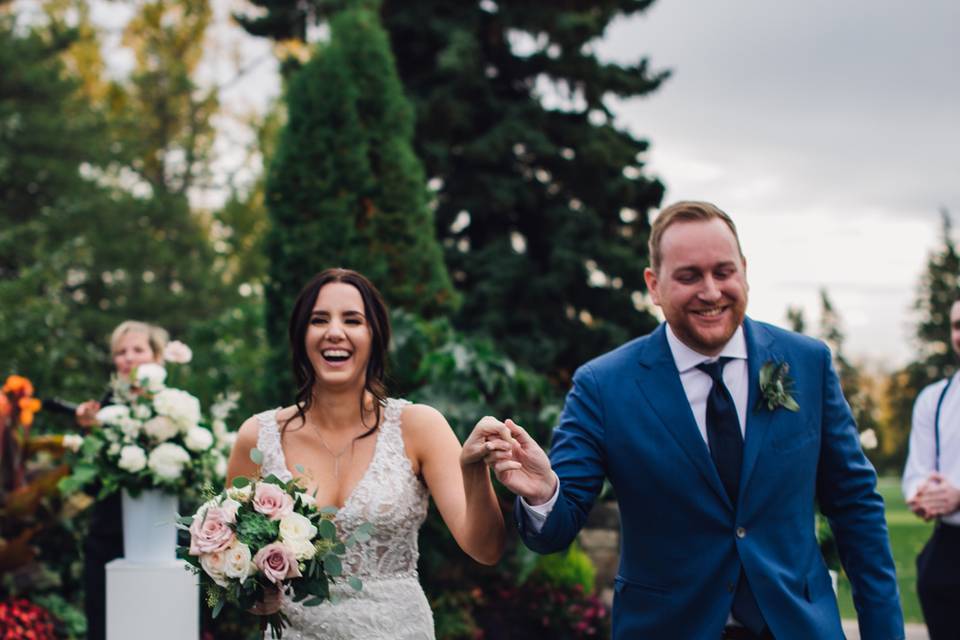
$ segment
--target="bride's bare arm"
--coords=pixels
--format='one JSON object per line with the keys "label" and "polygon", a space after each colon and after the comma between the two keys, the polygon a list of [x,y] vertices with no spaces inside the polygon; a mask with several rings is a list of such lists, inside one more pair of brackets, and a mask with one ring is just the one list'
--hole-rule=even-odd
{"label": "bride's bare arm", "polygon": [[253,478],[258,475],[258,467],[250,457],[250,451],[256,447],[259,430],[259,425],[256,417],[251,417],[245,421],[239,430],[228,461],[227,470],[226,486],[230,487],[234,478],[238,476]]}
{"label": "bride's bare arm", "polygon": [[[503,554],[505,542],[505,530],[503,516],[494,491],[489,472],[482,455],[461,457],[462,448],[453,431],[443,416],[433,408],[425,405],[412,405],[405,408],[402,415],[403,434],[409,457],[418,463],[418,471],[426,483],[444,521],[461,548],[474,559],[484,564],[495,564]],[[477,438],[470,438],[467,447],[476,446]],[[480,441],[479,448],[483,450],[482,436],[478,436]],[[497,429],[492,423],[488,428]]]}

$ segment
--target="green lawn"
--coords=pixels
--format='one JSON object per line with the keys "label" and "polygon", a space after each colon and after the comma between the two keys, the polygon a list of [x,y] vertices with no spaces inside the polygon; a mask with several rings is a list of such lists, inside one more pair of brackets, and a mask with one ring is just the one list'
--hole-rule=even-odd
{"label": "green lawn", "polygon": [[[884,499],[888,525],[899,584],[904,615],[907,622],[923,622],[922,616],[916,592],[916,572],[915,559],[931,534],[932,524],[923,522],[911,513],[905,503],[900,490],[900,479],[895,477],[885,477],[880,479],[879,490]],[[845,576],[841,576],[839,586],[839,603],[842,617],[846,619],[856,619],[856,613],[852,602],[850,585]]]}

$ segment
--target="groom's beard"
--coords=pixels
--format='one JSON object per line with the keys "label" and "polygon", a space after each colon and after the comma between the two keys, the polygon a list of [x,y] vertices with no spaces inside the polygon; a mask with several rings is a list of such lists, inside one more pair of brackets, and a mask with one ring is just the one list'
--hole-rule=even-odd
{"label": "groom's beard", "polygon": [[707,355],[716,355],[723,349],[743,322],[747,302],[745,289],[742,297],[724,296],[717,304],[710,307],[693,303],[678,314],[665,314],[674,332],[682,342],[699,353]]}

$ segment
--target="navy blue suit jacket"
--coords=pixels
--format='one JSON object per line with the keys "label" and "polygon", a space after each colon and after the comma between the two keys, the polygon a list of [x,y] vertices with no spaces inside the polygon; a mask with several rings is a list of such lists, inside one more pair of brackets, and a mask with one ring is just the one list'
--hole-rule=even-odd
{"label": "navy blue suit jacket", "polygon": [[[832,366],[830,352],[821,342],[746,318],[744,322],[750,384],[741,481],[736,505],[727,496],[690,408],[662,327],[582,366],[575,374],[550,450],[551,463],[560,480],[559,498],[539,534],[530,530],[517,512],[521,535],[528,547],[543,554],[563,549],[576,538],[606,477],[612,483],[619,503],[621,519],[621,554],[613,608],[613,636],[618,639],[648,638],[717,639],[729,615],[741,562],[770,630],[777,640],[843,639],[835,595],[814,534],[815,503],[828,518],[836,538],[844,567],[851,580],[863,640],[893,640],[904,636],[901,608],[881,497],[876,491],[876,473],[861,451],[857,430]],[[759,369],[767,362],[788,362],[799,412],[759,407]]]}

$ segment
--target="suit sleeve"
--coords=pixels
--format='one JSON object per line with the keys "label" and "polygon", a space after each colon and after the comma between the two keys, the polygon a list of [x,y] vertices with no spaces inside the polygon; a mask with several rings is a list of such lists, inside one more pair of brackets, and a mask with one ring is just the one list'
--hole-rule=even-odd
{"label": "suit sleeve", "polygon": [[858,432],[849,407],[844,398],[837,375],[833,368],[829,351],[824,347],[822,352],[824,376],[821,450],[817,479],[817,494],[821,510],[828,519],[836,540],[842,564],[851,581],[854,603],[857,610],[861,637],[865,640],[887,640],[904,638],[904,628],[895,571],[886,524],[883,500],[876,489],[876,473],[860,447]]}
{"label": "suit sleeve", "polygon": [[559,491],[556,502],[539,531],[535,531],[524,514],[520,499],[516,500],[515,513],[521,538],[529,548],[539,553],[551,553],[567,548],[582,527],[603,484],[605,473],[605,456],[603,442],[603,417],[597,381],[589,365],[584,365],[575,375],[561,415],[559,425],[554,431],[550,456],[551,464],[559,480]]}

